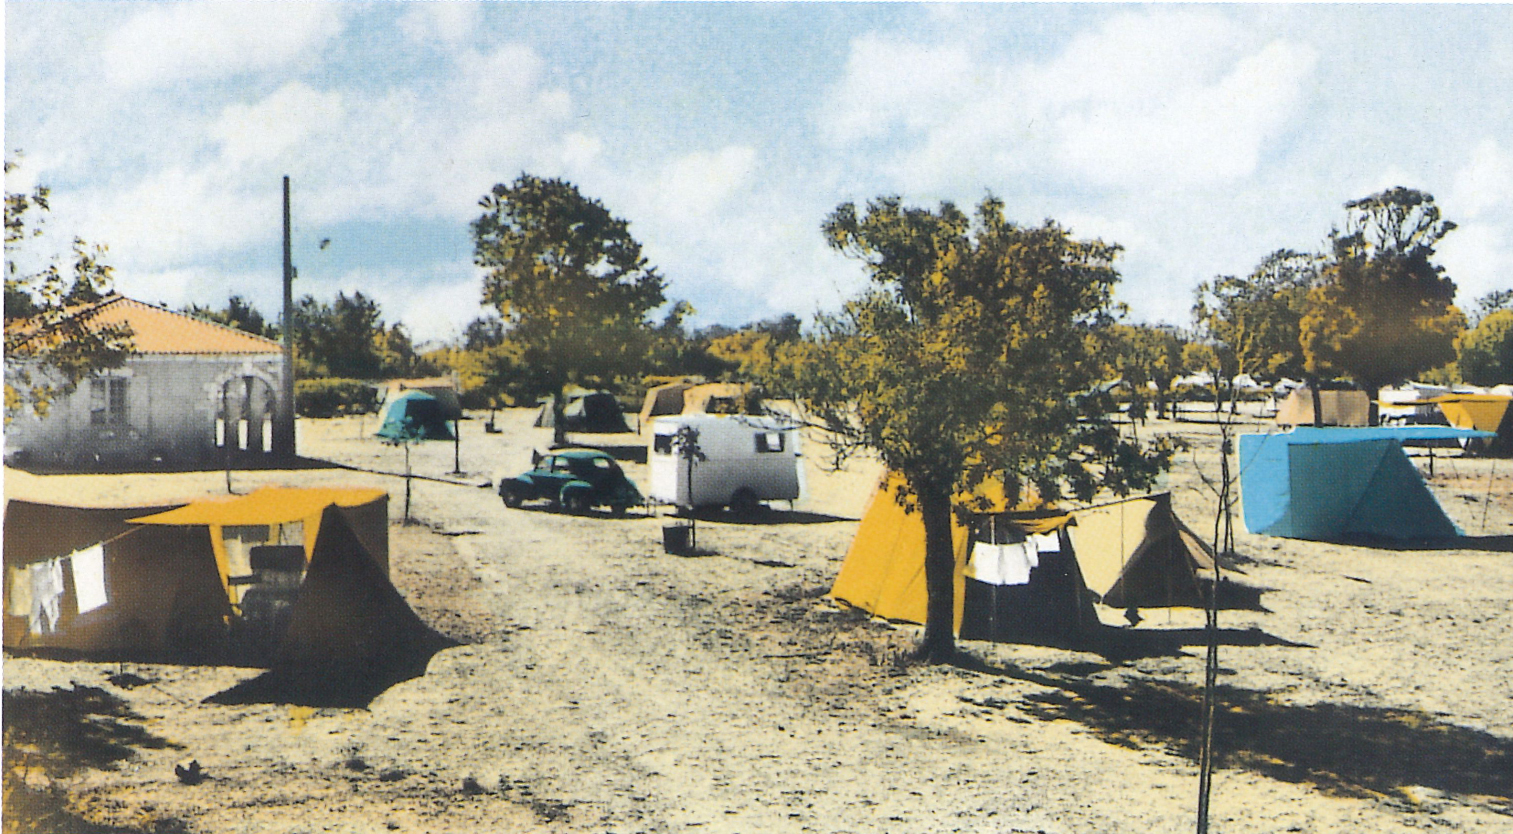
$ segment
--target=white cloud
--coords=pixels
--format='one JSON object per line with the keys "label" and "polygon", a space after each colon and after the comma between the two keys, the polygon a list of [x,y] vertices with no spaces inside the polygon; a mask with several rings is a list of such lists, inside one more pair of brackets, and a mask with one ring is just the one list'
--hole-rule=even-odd
{"label": "white cloud", "polygon": [[161,271],[220,252],[232,251],[275,236],[281,224],[280,194],[276,182],[261,190],[249,189],[245,183],[229,183],[213,168],[186,169],[176,166],[157,171],[129,187],[102,187],[95,191],[55,193],[54,208],[60,216],[70,218],[69,226],[88,239],[110,244],[113,262],[123,274],[134,271]]}
{"label": "white cloud", "polygon": [[840,144],[879,138],[898,125],[915,131],[936,124],[959,108],[963,85],[976,77],[974,57],[957,46],[926,46],[902,39],[868,35],[853,42],[844,77],[831,91],[829,104],[821,128],[827,140]]}
{"label": "white cloud", "polygon": [[867,37],[854,42],[844,78],[830,92],[821,130],[833,141],[850,144],[887,137],[902,146],[889,167],[892,178],[912,193],[1063,174],[1086,186],[1142,189],[1225,184],[1253,174],[1265,149],[1299,116],[1317,58],[1310,48],[1278,39],[1251,49],[1225,19],[1210,12],[1164,11],[1118,15],[1097,30],[1073,40],[1058,56],[1042,64],[996,65],[987,53],[968,54],[959,46],[923,46],[906,41]]}
{"label": "white cloud", "polygon": [[221,142],[224,159],[233,163],[271,161],[287,155],[290,150],[311,136],[329,136],[338,131],[345,116],[341,94],[332,92],[322,93],[301,82],[291,82],[261,101],[250,105],[234,104],[225,108],[210,129],[210,135]]}
{"label": "white cloud", "polygon": [[721,209],[725,203],[750,185],[756,156],[755,151],[748,147],[730,146],[713,153],[693,153],[674,160],[665,166],[654,187],[656,212],[673,223],[699,222]]}
{"label": "white cloud", "polygon": [[409,4],[397,24],[402,34],[412,42],[420,44],[439,43],[451,45],[464,41],[478,28],[482,11],[481,4],[474,2],[424,2]]}
{"label": "white cloud", "polygon": [[359,291],[379,304],[385,323],[392,324],[402,322],[414,342],[451,339],[459,335],[466,324],[481,315],[481,275],[471,261],[432,264],[421,270],[396,269],[383,271],[357,270],[347,272],[325,290],[327,296],[334,296],[338,290],[350,294]]}
{"label": "white cloud", "polygon": [[178,85],[188,81],[210,80],[283,66],[304,59],[313,64],[322,45],[340,33],[346,9],[334,3],[193,3],[147,6],[107,36],[101,51],[106,77],[112,84],[127,87]]}
{"label": "white cloud", "polygon": [[1454,177],[1452,189],[1443,202],[1447,205],[1453,205],[1457,215],[1473,219],[1499,208],[1513,208],[1513,157],[1493,139],[1484,139],[1475,149],[1470,160]]}

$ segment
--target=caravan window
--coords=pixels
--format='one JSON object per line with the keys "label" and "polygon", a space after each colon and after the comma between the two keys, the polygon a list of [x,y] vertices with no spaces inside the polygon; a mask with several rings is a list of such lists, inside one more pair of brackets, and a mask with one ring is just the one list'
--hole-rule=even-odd
{"label": "caravan window", "polygon": [[672,443],[673,439],[673,435],[667,434],[658,434],[654,436],[653,446],[653,450],[655,454],[671,455],[673,451]]}
{"label": "caravan window", "polygon": [[780,452],[784,451],[784,433],[775,432],[763,432],[755,434],[755,449],[757,453]]}

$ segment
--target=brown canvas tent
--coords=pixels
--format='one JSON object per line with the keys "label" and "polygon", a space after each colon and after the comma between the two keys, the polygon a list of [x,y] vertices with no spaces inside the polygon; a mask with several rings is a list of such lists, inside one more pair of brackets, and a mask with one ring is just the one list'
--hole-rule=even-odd
{"label": "brown canvas tent", "polygon": [[[1368,426],[1370,411],[1370,399],[1366,392],[1358,390],[1319,390],[1319,397],[1322,416],[1320,424],[1327,426]],[[1293,390],[1278,407],[1275,422],[1282,426],[1314,426],[1313,396],[1309,387],[1303,386]]]}
{"label": "brown canvas tent", "polygon": [[224,632],[232,612],[212,557],[206,529],[150,528],[130,524],[126,519],[170,508],[162,507],[82,508],[13,500],[6,502],[4,524],[5,597],[4,644],[7,648],[63,649],[91,653],[122,653],[151,656],[192,653],[213,643],[214,635]]}
{"label": "brown canvas tent", "polygon": [[[415,616],[388,580],[387,493],[377,489],[290,488],[268,487],[247,495],[205,499],[177,507],[91,509],[10,502],[5,515],[6,646],[154,655],[224,657],[255,664],[274,662],[303,669],[343,666],[346,670],[411,667],[395,660],[420,643],[437,639]],[[34,603],[41,590],[59,599],[49,610]]]}
{"label": "brown canvas tent", "polygon": [[683,392],[683,414],[744,414],[753,413],[749,406],[749,401],[752,391],[750,386],[737,383],[709,383],[691,387]]}
{"label": "brown canvas tent", "polygon": [[639,425],[643,430],[658,416],[682,414],[684,406],[684,393],[696,384],[684,381],[675,381],[653,387],[647,391],[639,417]]}
{"label": "brown canvas tent", "polygon": [[1074,522],[1068,529],[1085,584],[1106,605],[1119,608],[1200,607],[1204,604],[1201,580],[1211,580],[1215,568],[1213,552],[1172,510],[1170,494],[1165,493],[1115,502],[1073,512]]}
{"label": "brown canvas tent", "polygon": [[[1202,603],[1201,581],[1213,571],[1212,552],[1173,514],[1168,494],[1129,499],[1073,512],[1002,512],[1001,504],[964,525],[953,517],[955,629],[963,639],[1008,639],[1028,635],[1070,635],[1099,623],[1088,606],[1093,599],[1118,608],[1194,606]],[[924,571],[924,531],[921,516],[900,506],[894,496],[903,479],[890,474],[870,502],[829,596],[888,620],[924,623],[927,599]]]}

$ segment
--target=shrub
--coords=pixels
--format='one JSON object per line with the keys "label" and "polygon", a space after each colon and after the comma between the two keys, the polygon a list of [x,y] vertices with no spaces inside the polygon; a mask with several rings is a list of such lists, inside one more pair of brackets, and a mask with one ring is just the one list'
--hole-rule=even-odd
{"label": "shrub", "polygon": [[321,418],[350,414],[375,412],[378,400],[376,389],[369,383],[359,380],[334,378],[297,379],[295,387],[296,412],[299,416]]}

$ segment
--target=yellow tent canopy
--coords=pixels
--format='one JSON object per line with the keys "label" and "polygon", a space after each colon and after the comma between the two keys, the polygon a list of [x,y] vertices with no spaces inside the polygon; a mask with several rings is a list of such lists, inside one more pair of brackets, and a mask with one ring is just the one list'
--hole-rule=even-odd
{"label": "yellow tent canopy", "polygon": [[1454,427],[1493,432],[1498,436],[1484,441],[1470,441],[1474,443],[1484,442],[1488,451],[1513,451],[1513,396],[1490,394],[1453,394],[1436,397],[1425,401],[1437,404],[1448,422]]}

